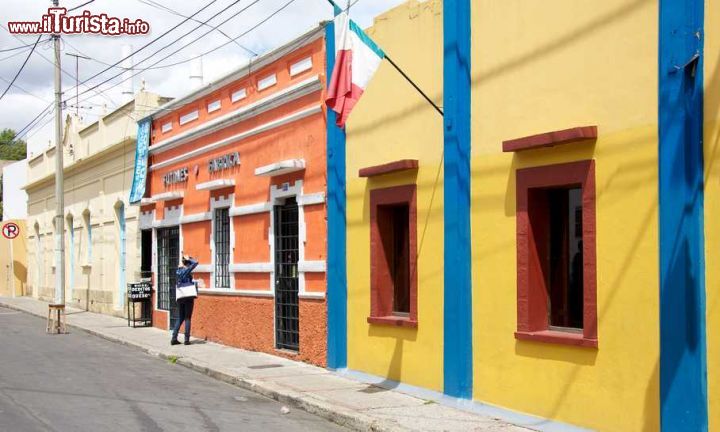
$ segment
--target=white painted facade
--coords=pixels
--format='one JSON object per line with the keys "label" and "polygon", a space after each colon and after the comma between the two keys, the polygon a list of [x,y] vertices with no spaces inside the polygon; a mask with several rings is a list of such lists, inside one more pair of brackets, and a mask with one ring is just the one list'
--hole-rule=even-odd
{"label": "white painted facade", "polygon": [[[66,301],[69,305],[97,312],[121,315],[125,314],[125,284],[140,279],[140,254],[139,207],[127,204],[134,166],[137,127],[136,120],[145,116],[168,100],[141,90],[131,101],[89,125],[82,124],[75,116],[67,116],[63,141],[65,204],[64,225],[65,231]],[[55,275],[53,230],[55,209],[54,181],[55,169],[55,147],[49,147],[36,152],[29,157],[26,189],[28,196],[27,233],[28,243],[28,290],[34,297],[46,300],[53,300]],[[119,269],[124,261],[125,270]]]}
{"label": "white painted facade", "polygon": [[2,168],[3,207],[3,221],[14,219],[24,220],[27,216],[28,196],[26,192],[23,188],[27,182],[28,161],[25,159],[7,165]]}

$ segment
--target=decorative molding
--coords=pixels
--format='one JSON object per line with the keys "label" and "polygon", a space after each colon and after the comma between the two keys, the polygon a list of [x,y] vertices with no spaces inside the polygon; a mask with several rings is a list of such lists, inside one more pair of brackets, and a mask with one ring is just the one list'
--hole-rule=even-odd
{"label": "decorative molding", "polygon": [[202,183],[196,184],[196,190],[206,190],[210,191],[230,187],[235,187],[235,179],[217,179],[219,180],[214,180]]}
{"label": "decorative molding", "polygon": [[258,80],[258,84],[257,85],[258,91],[262,91],[273,86],[277,84],[277,76],[274,72],[272,74]]}
{"label": "decorative molding", "polygon": [[300,299],[318,299],[316,300],[325,299],[326,297],[326,293],[324,292],[314,292],[304,291],[306,292],[302,292],[298,295]]}
{"label": "decorative molding", "polygon": [[227,145],[235,144],[239,141],[271,130],[310,116],[322,112],[322,105],[315,105],[315,106],[301,110],[279,119],[268,122],[257,127],[238,134],[188,152],[184,154],[152,165],[148,170],[154,171],[180,162]]}
{"label": "decorative molding", "polygon": [[596,140],[598,136],[597,126],[586,126],[582,127],[577,127],[563,130],[548,132],[530,136],[509,140],[503,141],[503,152],[513,152],[576,143],[588,142]]}
{"label": "decorative molding", "polygon": [[255,214],[269,212],[272,210],[272,204],[269,202],[265,202],[261,203],[253,204],[244,206],[232,207],[230,210],[230,216],[239,216]]}
{"label": "decorative molding", "polygon": [[412,159],[404,159],[384,164],[362,168],[358,171],[358,176],[366,178],[403,171],[408,170],[417,170],[419,166],[418,160]]}
{"label": "decorative molding", "polygon": [[166,192],[151,196],[152,202],[168,201],[182,199],[184,198],[184,192],[180,191],[172,191],[170,192]]}
{"label": "decorative molding", "polygon": [[326,193],[322,192],[317,193],[302,195],[298,197],[298,205],[303,206],[307,206],[312,205],[321,204],[325,203],[325,194]]}
{"label": "decorative molding", "polygon": [[204,136],[221,129],[230,124],[235,124],[243,120],[248,119],[275,108],[284,105],[293,100],[322,89],[320,77],[315,75],[257,101],[241,107],[235,110],[200,124],[191,129],[184,131],[150,146],[149,153],[155,154],[170,150],[197,138]]}
{"label": "decorative molding", "polygon": [[211,264],[200,264],[195,268],[194,272],[199,273],[212,273],[213,269]]}
{"label": "decorative molding", "polygon": [[286,44],[250,62],[246,65],[204,86],[185,95],[175,99],[161,106],[140,121],[147,118],[162,118],[167,112],[179,107],[186,105],[189,101],[193,101],[215,92],[220,88],[224,87],[240,80],[246,77],[251,73],[261,69],[281,59],[288,54],[295,52],[301,48],[309,45],[325,35],[325,25],[319,25]]}
{"label": "decorative molding", "polygon": [[290,76],[293,77],[311,69],[312,69],[313,64],[311,55],[298,61],[294,63],[290,66]]}
{"label": "decorative molding", "polygon": [[264,263],[230,263],[229,268],[231,273],[269,273],[273,271],[273,263],[269,262]]}
{"label": "decorative molding", "polygon": [[274,297],[274,293],[272,291],[262,290],[244,290],[222,289],[199,289],[198,292],[201,295],[231,296],[246,297],[265,297],[270,298]]}
{"label": "decorative molding", "polygon": [[286,174],[303,170],[305,169],[305,161],[302,159],[291,159],[277,162],[256,168],[254,172],[255,176],[272,177]]}
{"label": "decorative molding", "polygon": [[316,261],[298,261],[298,272],[326,272],[326,261],[322,260],[318,260]]}
{"label": "decorative molding", "polygon": [[188,224],[202,222],[210,220],[212,216],[210,212],[203,212],[205,213],[200,213],[189,215],[183,215],[180,219],[180,224]]}

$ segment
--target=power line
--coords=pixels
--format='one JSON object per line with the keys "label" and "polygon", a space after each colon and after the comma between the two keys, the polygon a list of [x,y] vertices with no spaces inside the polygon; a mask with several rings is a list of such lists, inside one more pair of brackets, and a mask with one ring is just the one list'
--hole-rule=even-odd
{"label": "power line", "polygon": [[[176,29],[188,21],[193,17],[206,9],[216,2],[218,0],[212,0],[203,7],[195,12],[187,18],[182,21],[152,40],[147,43],[127,56],[117,61],[117,62],[85,80],[78,85],[82,85],[95,78],[99,76],[128,59],[147,48],[149,46]],[[98,87],[96,85],[93,89]]]}
{"label": "power line", "polygon": [[72,8],[67,10],[67,12],[71,12],[87,5],[94,2],[96,0],[90,0],[86,2]]}
{"label": "power line", "polygon": [[[158,53],[174,44],[184,37],[192,33],[196,30],[203,26],[203,24],[201,24],[183,35],[167,44],[152,54],[139,61],[138,63],[142,63],[152,58]],[[175,54],[188,46],[197,42],[211,32],[213,31],[211,30],[203,34],[149,66],[153,66]],[[117,74],[95,85],[79,94],[84,94],[124,74],[124,71]],[[223,21],[220,25],[221,25],[234,18],[251,7],[259,2],[261,0],[255,0],[250,4]],[[141,72],[147,70],[146,68],[141,68],[135,73],[115,84],[117,85],[137,75]],[[227,10],[227,8],[206,19],[205,22],[209,21],[218,16]],[[236,0],[228,6],[228,8],[233,6],[242,0]]]}
{"label": "power line", "polygon": [[[155,1],[151,0],[136,0],[142,3],[160,10],[182,17],[187,18],[186,16],[170,8]],[[231,41],[235,42],[237,46],[254,56],[259,55],[257,53],[234,40],[226,33],[217,26],[212,26],[208,24],[204,23],[203,24],[215,30],[225,37]],[[198,19],[191,19],[196,22],[201,23]]]}
{"label": "power line", "polygon": [[17,84],[13,84],[8,80],[0,76],[0,80],[4,81],[4,82],[9,84],[30,96],[32,96],[39,100],[44,101],[42,102],[47,102],[46,100],[30,92],[19,85]]}
{"label": "power line", "polygon": [[[234,38],[234,39],[238,39],[247,35],[261,26],[295,2],[297,0],[289,0],[289,1],[252,27]],[[107,90],[121,84],[122,82],[135,76],[153,66],[163,61],[198,40],[200,38],[181,47],[147,67],[140,69],[130,77],[123,79],[107,89]],[[230,40],[204,53],[208,54],[217,50],[229,44]],[[119,74],[105,81],[105,82],[109,81],[121,75]],[[194,58],[200,57],[199,55]],[[102,85],[103,83],[98,84]]]}
{"label": "power line", "polygon": [[[21,49],[26,48],[33,46],[37,44],[37,41],[36,43],[32,43],[19,46],[11,48],[4,49],[0,49],[0,53],[2,52],[6,52],[13,51]],[[50,39],[46,39],[44,42]]]}
{"label": "power line", "polygon": [[17,72],[8,86],[5,90],[0,97],[0,101],[4,97],[13,85],[16,80],[20,74],[23,70],[34,51],[42,36],[43,35],[39,35],[27,56],[25,60]]}

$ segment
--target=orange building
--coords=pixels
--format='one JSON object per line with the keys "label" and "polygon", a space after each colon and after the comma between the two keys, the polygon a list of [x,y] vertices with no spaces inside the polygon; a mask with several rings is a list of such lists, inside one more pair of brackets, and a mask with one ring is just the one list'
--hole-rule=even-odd
{"label": "orange building", "polygon": [[174,296],[175,271],[182,251],[197,258],[200,264],[193,274],[200,287],[192,322],[192,336],[242,348],[290,356],[319,365],[326,364],[326,153],[327,120],[324,105],[326,56],[325,31],[322,25],[289,43],[255,60],[250,64],[161,107],[145,121],[151,121],[147,189],[141,204],[142,262],[145,271],[152,272],[155,287],[153,321],[158,328],[171,328],[177,312]]}

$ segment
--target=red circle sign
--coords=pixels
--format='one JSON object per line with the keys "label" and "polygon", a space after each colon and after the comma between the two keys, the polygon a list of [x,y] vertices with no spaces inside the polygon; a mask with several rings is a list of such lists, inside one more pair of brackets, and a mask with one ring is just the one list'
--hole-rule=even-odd
{"label": "red circle sign", "polygon": [[13,239],[17,237],[20,233],[20,229],[18,225],[14,223],[10,222],[10,223],[5,224],[2,229],[2,234],[5,238],[9,239]]}

